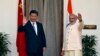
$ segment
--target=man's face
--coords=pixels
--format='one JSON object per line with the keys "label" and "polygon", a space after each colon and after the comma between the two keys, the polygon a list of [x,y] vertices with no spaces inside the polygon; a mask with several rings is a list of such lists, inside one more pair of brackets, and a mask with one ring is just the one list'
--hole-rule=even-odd
{"label": "man's face", "polygon": [[77,16],[73,14],[69,15],[69,20],[71,23],[76,21],[77,20]]}
{"label": "man's face", "polygon": [[33,22],[36,22],[38,17],[38,15],[34,13],[33,12],[30,16],[30,20]]}

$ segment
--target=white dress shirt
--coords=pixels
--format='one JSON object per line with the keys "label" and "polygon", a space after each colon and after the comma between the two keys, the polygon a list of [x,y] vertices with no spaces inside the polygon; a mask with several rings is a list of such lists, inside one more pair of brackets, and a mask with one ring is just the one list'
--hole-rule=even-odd
{"label": "white dress shirt", "polygon": [[36,35],[38,34],[37,23],[35,22],[30,21],[32,25],[34,28]]}

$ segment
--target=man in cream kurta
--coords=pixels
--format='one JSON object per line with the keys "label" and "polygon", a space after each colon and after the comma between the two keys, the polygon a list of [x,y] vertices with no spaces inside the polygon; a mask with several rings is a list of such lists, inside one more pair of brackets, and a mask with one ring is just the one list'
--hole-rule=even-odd
{"label": "man in cream kurta", "polygon": [[77,17],[75,14],[70,14],[69,17],[69,21],[70,23],[66,25],[66,29],[65,36],[63,39],[63,45],[62,52],[63,54],[61,55],[66,56],[82,56],[82,47],[81,36],[81,32],[83,27],[83,23],[81,14],[79,13]]}

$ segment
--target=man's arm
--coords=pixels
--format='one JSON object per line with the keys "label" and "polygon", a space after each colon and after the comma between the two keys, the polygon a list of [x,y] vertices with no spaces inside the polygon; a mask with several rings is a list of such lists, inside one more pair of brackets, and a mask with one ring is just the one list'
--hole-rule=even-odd
{"label": "man's arm", "polygon": [[46,49],[46,40],[44,31],[42,23],[41,26],[42,30],[41,28],[42,39],[42,43],[43,51],[47,50]]}
{"label": "man's arm", "polygon": [[18,27],[18,32],[23,32],[24,30],[25,25],[27,24],[28,20],[26,16],[24,16],[23,19],[23,24],[19,26]]}
{"label": "man's arm", "polygon": [[18,26],[18,32],[24,32],[24,26],[22,25],[20,26]]}
{"label": "man's arm", "polygon": [[83,21],[81,22],[79,22],[79,27],[78,28],[80,32],[84,27],[84,25]]}
{"label": "man's arm", "polygon": [[78,14],[78,18],[79,22],[82,22],[82,16],[79,12]]}
{"label": "man's arm", "polygon": [[83,28],[84,26],[84,25],[81,14],[79,13],[78,14],[79,25],[79,27],[78,28],[80,32]]}
{"label": "man's arm", "polygon": [[42,23],[41,25],[42,31],[41,29],[42,33],[41,31],[42,37],[42,39],[43,43],[42,41],[43,47],[46,47],[46,40],[44,31]]}

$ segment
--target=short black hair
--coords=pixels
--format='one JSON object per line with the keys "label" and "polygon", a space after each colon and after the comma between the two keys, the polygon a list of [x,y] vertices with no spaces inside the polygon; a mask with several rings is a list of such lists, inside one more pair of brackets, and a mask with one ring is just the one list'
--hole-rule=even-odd
{"label": "short black hair", "polygon": [[36,10],[31,10],[30,12],[30,16],[33,12],[34,13],[38,16],[38,11]]}

